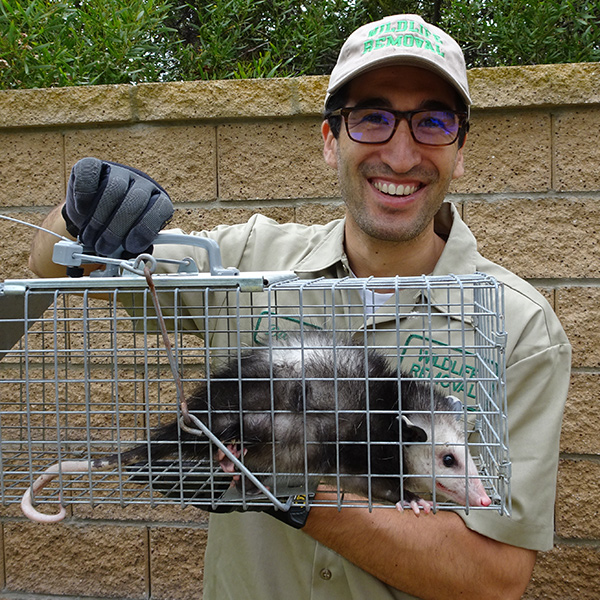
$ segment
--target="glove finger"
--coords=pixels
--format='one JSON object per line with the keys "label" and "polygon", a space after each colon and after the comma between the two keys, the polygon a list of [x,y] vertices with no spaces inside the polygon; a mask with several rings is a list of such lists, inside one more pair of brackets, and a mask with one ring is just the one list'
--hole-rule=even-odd
{"label": "glove finger", "polygon": [[[124,196],[121,202],[110,215],[102,215],[94,225],[101,228],[95,242],[95,248],[98,253],[105,255],[110,255],[122,245],[125,246],[125,239],[130,231],[135,227],[137,221],[145,212],[151,201],[152,196],[157,189],[147,180],[137,179]],[[143,246],[142,251],[149,246],[151,242]]]}
{"label": "glove finger", "polygon": [[102,161],[92,157],[87,157],[78,161],[72,168],[67,187],[65,209],[68,216],[77,227],[81,228],[87,220],[94,206],[99,187],[102,176]]}
{"label": "glove finger", "polygon": [[169,197],[165,194],[161,192],[152,196],[149,201],[145,211],[140,215],[137,221],[128,234],[123,244],[125,250],[135,255],[144,252],[150,247],[160,231],[173,216],[173,205]]}
{"label": "glove finger", "polygon": [[[87,221],[80,226],[80,239],[86,249],[92,249],[98,253],[105,255],[112,252],[119,246],[120,242],[116,244],[112,250],[106,251],[97,247],[98,241],[103,234],[115,211],[128,195],[132,182],[130,181],[131,173],[119,167],[105,165],[105,173],[103,187],[99,193],[92,213],[87,215]],[[148,193],[142,205],[141,211],[147,201]],[[142,187],[146,184],[144,179]],[[129,225],[133,222],[129,220]]]}

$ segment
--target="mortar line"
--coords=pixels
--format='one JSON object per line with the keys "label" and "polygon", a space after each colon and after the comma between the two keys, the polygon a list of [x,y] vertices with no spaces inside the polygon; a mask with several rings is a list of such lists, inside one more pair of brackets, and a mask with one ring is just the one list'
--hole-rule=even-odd
{"label": "mortar line", "polygon": [[150,526],[146,525],[144,529],[145,529],[145,552],[146,556],[145,561],[145,582],[146,580],[145,586],[146,598],[150,599],[152,595],[151,553],[150,534]]}
{"label": "mortar line", "polygon": [[554,112],[550,110],[550,186],[552,191],[556,191],[557,186],[556,177],[556,146],[555,142],[556,124],[555,120],[556,116]]}
{"label": "mortar line", "polygon": [[0,545],[1,549],[0,558],[0,589],[4,589],[7,583],[6,562],[6,551],[5,544],[4,525],[3,521],[0,525]]}
{"label": "mortar line", "polygon": [[218,130],[219,124],[217,123],[214,127],[214,133],[215,155],[214,165],[215,173],[215,183],[216,203],[220,208],[220,188],[219,165],[219,154],[220,150],[218,142]]}

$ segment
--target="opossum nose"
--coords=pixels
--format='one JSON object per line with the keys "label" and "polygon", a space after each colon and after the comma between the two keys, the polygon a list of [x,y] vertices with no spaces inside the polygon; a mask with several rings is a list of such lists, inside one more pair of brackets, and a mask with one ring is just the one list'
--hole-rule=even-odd
{"label": "opossum nose", "polygon": [[491,498],[486,494],[484,498],[481,499],[481,505],[485,507],[490,506],[492,502]]}
{"label": "opossum nose", "polygon": [[486,507],[491,505],[492,501],[490,497],[487,494],[481,482],[477,481],[476,483],[472,481],[469,493],[469,502],[475,506],[479,506]]}

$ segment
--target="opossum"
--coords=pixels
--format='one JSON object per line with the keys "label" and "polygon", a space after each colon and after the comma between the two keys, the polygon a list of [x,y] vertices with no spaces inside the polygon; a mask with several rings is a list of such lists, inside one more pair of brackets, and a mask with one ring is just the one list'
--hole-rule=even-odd
{"label": "opossum", "polygon": [[[249,349],[211,376],[210,382],[199,385],[188,400],[188,408],[247,468],[269,483],[286,484],[306,471],[318,481],[336,483],[335,472],[340,472],[340,487],[347,492],[376,500],[395,503],[400,511],[409,505],[417,515],[421,510],[428,512],[433,504],[417,495],[422,486],[431,493],[434,480],[437,495],[470,507],[491,505],[466,445],[456,399],[443,394],[436,388],[405,375],[399,378],[397,371],[380,352],[322,334],[307,334],[301,339],[293,335],[269,347]],[[207,455],[207,440],[181,430],[176,420],[155,430],[149,443],[121,453],[90,461],[66,461],[48,468],[34,483],[32,489],[35,494],[59,474],[104,470],[145,461],[154,462],[170,454],[177,455],[181,439],[181,459],[199,459],[199,451]],[[60,521],[65,515],[64,506],[56,515],[44,515],[33,508],[29,488],[20,503],[24,514],[32,520],[43,522]],[[224,471],[235,473],[232,461],[219,450],[216,454]],[[240,475],[233,474],[234,485],[242,486]],[[245,480],[245,489],[251,493],[253,486]],[[414,479],[411,474],[425,475]]]}

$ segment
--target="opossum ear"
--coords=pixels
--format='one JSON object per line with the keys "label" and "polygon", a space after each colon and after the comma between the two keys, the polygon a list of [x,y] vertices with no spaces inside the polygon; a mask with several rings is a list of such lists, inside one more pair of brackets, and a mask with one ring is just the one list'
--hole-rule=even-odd
{"label": "opossum ear", "polygon": [[[459,413],[463,412],[463,405],[461,401],[455,396],[450,395],[446,397],[449,402],[449,410],[455,412]],[[457,420],[462,416],[458,413],[456,416]]]}
{"label": "opossum ear", "polygon": [[404,415],[402,415],[402,440],[405,442],[423,442],[427,441],[427,434],[424,429],[416,425],[409,419]]}

